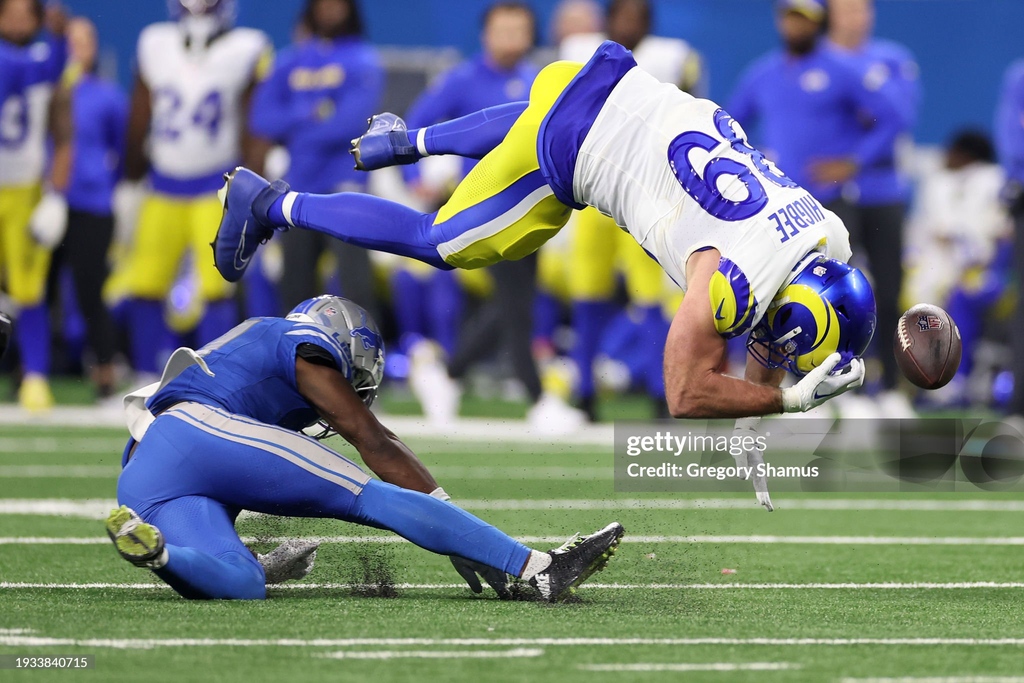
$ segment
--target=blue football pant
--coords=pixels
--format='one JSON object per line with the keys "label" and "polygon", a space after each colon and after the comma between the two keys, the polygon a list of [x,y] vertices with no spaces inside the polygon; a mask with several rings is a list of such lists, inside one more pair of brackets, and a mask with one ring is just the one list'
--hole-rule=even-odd
{"label": "blue football pant", "polygon": [[167,565],[155,572],[185,598],[259,599],[265,597],[264,571],[234,530],[234,522],[241,509],[283,516],[333,518],[392,531],[424,548],[440,554],[460,556],[517,575],[529,557],[530,549],[449,502],[372,479],[353,462],[304,435],[196,403],[181,403],[162,413],[150,427],[124,469],[118,483],[118,499],[163,533],[169,554]]}

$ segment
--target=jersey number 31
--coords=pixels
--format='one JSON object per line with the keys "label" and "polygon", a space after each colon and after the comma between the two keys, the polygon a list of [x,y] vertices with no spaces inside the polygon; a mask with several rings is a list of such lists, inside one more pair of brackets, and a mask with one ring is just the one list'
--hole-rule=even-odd
{"label": "jersey number 31", "polygon": [[[680,134],[668,146],[668,159],[673,172],[683,188],[703,209],[716,218],[727,221],[738,221],[747,219],[759,213],[768,202],[767,194],[759,176],[780,187],[797,187],[794,182],[769,163],[762,153],[750,146],[740,130],[734,126],[734,119],[721,108],[714,113],[714,125],[724,141],[700,131],[692,131]],[[737,160],[716,156],[706,163],[700,173],[693,165],[689,154],[697,149],[710,154],[722,144],[728,144],[732,150],[748,157],[758,173]],[[746,197],[742,199],[729,199],[721,193],[718,182],[722,176],[732,176],[746,187]]]}

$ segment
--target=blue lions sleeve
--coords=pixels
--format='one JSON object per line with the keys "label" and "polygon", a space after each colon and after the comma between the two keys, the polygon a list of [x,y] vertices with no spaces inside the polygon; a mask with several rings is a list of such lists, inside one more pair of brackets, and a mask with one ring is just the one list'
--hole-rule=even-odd
{"label": "blue lions sleeve", "polygon": [[298,391],[295,374],[296,358],[305,357],[332,365],[348,379],[352,378],[351,342],[332,329],[317,324],[274,318],[255,318],[246,321],[199,350],[198,355],[207,366],[193,365],[185,369],[148,400],[147,407],[154,415],[180,402],[195,402],[222,408],[231,413],[288,429],[299,430],[315,422],[320,416]]}

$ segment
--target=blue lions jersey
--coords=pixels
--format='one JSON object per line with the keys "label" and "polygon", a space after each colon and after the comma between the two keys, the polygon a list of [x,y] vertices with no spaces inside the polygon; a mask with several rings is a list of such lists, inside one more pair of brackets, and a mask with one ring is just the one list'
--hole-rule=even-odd
{"label": "blue lions jersey", "polygon": [[296,358],[303,357],[315,362],[332,364],[351,382],[353,373],[349,341],[334,329],[316,324],[276,318],[254,318],[246,321],[199,350],[199,355],[205,362],[212,376],[200,365],[189,366],[147,401],[146,406],[155,414],[177,403],[187,401],[220,407],[233,414],[246,416],[263,423],[300,431],[320,418],[313,406],[298,392],[295,374]]}

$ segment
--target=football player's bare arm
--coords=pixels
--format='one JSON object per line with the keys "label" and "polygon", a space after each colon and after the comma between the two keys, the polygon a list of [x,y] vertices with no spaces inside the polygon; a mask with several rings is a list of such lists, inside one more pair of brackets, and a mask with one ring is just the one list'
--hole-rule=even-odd
{"label": "football player's bare arm", "polygon": [[126,179],[134,181],[140,180],[145,176],[148,166],[145,151],[145,144],[150,126],[152,114],[152,102],[150,90],[140,76],[136,75],[131,101],[126,143],[125,166]]}
{"label": "football player's bare arm", "polygon": [[404,488],[429,494],[439,487],[429,471],[404,443],[378,421],[376,417],[363,403],[348,380],[336,369],[298,358],[296,362],[296,381],[299,393],[315,407],[327,424],[357,449],[365,464],[385,482]]}
{"label": "football player's bare arm", "polygon": [[60,86],[55,91],[50,103],[49,118],[49,127],[53,145],[53,151],[50,174],[50,183],[55,191],[64,193],[69,183],[72,163],[72,149],[73,127],[71,92],[70,87]]}
{"label": "football player's bare arm", "polygon": [[727,342],[716,330],[710,305],[709,286],[712,275],[719,266],[720,254],[716,249],[692,254],[687,265],[687,293],[675,315],[666,342],[664,360],[666,397],[671,414],[677,418],[731,418],[782,412],[782,391],[775,385],[729,377],[722,372],[726,362]]}
{"label": "football player's bare arm", "polygon": [[776,387],[780,385],[786,374],[786,370],[782,368],[769,368],[756,360],[752,355],[748,354],[746,360],[746,364],[744,376],[748,382]]}

